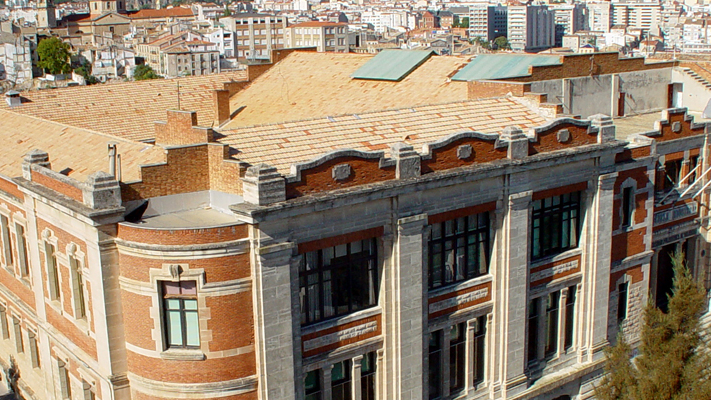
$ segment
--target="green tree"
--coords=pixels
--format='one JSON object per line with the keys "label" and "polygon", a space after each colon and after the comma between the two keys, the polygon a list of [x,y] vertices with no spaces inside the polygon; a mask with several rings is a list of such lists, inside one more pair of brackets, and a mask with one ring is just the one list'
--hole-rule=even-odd
{"label": "green tree", "polygon": [[69,73],[71,71],[71,67],[69,63],[70,57],[70,48],[68,44],[61,41],[60,38],[52,37],[43,40],[38,44],[37,51],[39,57],[38,66],[51,74]]}
{"label": "green tree", "polygon": [[92,65],[86,60],[84,60],[81,66],[74,69],[74,73],[75,72],[83,77],[88,85],[98,83],[98,81],[96,77],[92,75]]}
{"label": "green tree", "polygon": [[464,28],[469,28],[469,17],[463,17],[460,23],[459,22],[459,27]]}
{"label": "green tree", "polygon": [[496,49],[503,50],[508,50],[510,49],[510,45],[506,37],[504,36],[500,36],[496,38],[495,38],[493,42],[494,45]]}
{"label": "green tree", "polygon": [[161,78],[149,65],[143,64],[139,65],[135,68],[133,76],[135,80],[143,80],[156,79]]}
{"label": "green tree", "polygon": [[225,9],[223,13],[223,16],[226,17],[233,15],[232,14],[227,3],[225,3]]}
{"label": "green tree", "polygon": [[596,389],[596,397],[605,400],[678,400],[711,399],[711,359],[708,345],[705,341],[700,323],[700,318],[705,306],[706,297],[704,289],[691,275],[684,263],[684,254],[679,252],[671,257],[674,268],[673,290],[669,298],[668,312],[665,314],[650,302],[645,309],[638,356],[633,363],[627,364],[624,360],[624,354],[630,354],[629,347],[623,339],[608,351],[605,369],[608,373]]}

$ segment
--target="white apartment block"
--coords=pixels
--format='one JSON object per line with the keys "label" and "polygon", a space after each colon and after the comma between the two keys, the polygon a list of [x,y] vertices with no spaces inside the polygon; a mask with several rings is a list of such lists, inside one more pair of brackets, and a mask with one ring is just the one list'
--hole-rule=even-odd
{"label": "white apartment block", "polygon": [[659,3],[632,2],[628,3],[620,3],[612,4],[612,25],[623,25],[632,28],[638,28],[646,30],[651,30],[656,34],[660,26],[662,18],[661,7]]}
{"label": "white apartment block", "polygon": [[553,12],[545,5],[530,5],[526,6],[508,6],[507,30],[509,43],[512,49],[516,51],[540,51],[553,47],[555,43],[555,34]]}
{"label": "white apartment block", "polygon": [[588,10],[588,25],[590,30],[595,31],[601,31],[607,33],[610,31],[611,21],[611,4],[608,2],[587,2],[586,6]]}
{"label": "white apartment block", "polygon": [[558,47],[562,46],[562,40],[563,36],[572,34],[581,30],[587,30],[587,10],[584,4],[580,3],[572,5],[567,5],[569,4],[552,6],[551,8],[554,14],[555,32],[555,45]]}

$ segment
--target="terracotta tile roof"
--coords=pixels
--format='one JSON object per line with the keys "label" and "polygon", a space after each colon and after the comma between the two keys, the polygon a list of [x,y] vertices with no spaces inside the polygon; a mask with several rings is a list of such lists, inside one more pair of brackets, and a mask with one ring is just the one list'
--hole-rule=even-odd
{"label": "terracotta tile roof", "polygon": [[[154,137],[154,122],[166,120],[166,110],[178,108],[178,82],[180,86],[180,109],[198,112],[198,125],[212,127],[214,118],[213,97],[212,90],[223,89],[223,82],[246,80],[246,73],[242,71],[212,75],[133,82],[126,82],[25,92],[21,94],[24,99],[23,105],[11,109],[15,112],[91,130],[132,140],[144,140]],[[10,109],[3,100],[0,104],[0,109]]]}
{"label": "terracotta tile roof", "polygon": [[224,135],[220,142],[229,144],[240,152],[236,157],[251,164],[263,162],[274,166],[283,174],[289,174],[291,164],[309,161],[328,152],[339,149],[355,149],[365,151],[382,150],[389,151],[389,146],[397,142],[405,142],[414,146],[417,151],[422,151],[422,146],[462,131],[474,131],[486,133],[499,133],[507,126],[515,125],[524,129],[546,123],[543,118],[512,98],[496,98],[457,102],[353,115],[347,115],[309,120],[240,128],[219,132]]}
{"label": "terracotta tile roof", "polygon": [[0,110],[0,127],[3,139],[3,149],[0,153],[0,174],[10,177],[22,176],[21,166],[24,155],[35,148],[48,152],[53,171],[61,171],[71,167],[70,177],[83,181],[91,174],[98,171],[108,171],[107,144],[111,142],[117,143],[118,153],[121,154],[122,180],[127,181],[139,179],[139,165],[152,163],[165,162],[164,150],[160,147],[121,139],[91,131],[44,120],[10,111]]}
{"label": "terracotta tile roof", "polygon": [[372,55],[304,52],[294,52],[255,80],[252,84],[231,98],[230,107],[233,111],[244,107],[227,126],[228,128],[343,114],[370,112],[381,110],[455,101],[468,99],[467,84],[463,82],[451,82],[448,77],[468,62],[468,58],[433,56],[400,82],[360,80],[350,78],[351,74],[372,58]]}
{"label": "terracotta tile roof", "polygon": [[191,8],[174,7],[169,9],[144,9],[136,11],[129,12],[128,16],[133,19],[165,18],[168,17],[194,17],[194,14]]}

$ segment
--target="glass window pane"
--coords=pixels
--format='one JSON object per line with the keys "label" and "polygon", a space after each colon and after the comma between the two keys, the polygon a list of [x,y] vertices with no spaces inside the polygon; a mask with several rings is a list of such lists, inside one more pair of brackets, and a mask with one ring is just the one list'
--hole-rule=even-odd
{"label": "glass window pane", "polygon": [[181,293],[187,295],[196,295],[197,293],[196,285],[196,281],[184,281],[180,282]]}
{"label": "glass window pane", "polygon": [[347,256],[347,244],[343,244],[335,247],[335,256],[336,258],[345,256],[346,254]]}
{"label": "glass window pane", "polygon": [[166,294],[172,295],[176,295],[180,294],[180,284],[181,283],[177,282],[163,281],[164,292]]}
{"label": "glass window pane", "polygon": [[182,346],[183,344],[182,328],[181,317],[181,313],[178,311],[167,311],[168,327],[169,345],[174,346]]}
{"label": "glass window pane", "polygon": [[357,241],[350,244],[351,246],[351,254],[356,254],[362,252],[362,243],[361,241]]}
{"label": "glass window pane", "polygon": [[166,299],[166,307],[170,310],[179,310],[180,308],[180,299]]}
{"label": "glass window pane", "polygon": [[437,239],[441,238],[441,234],[442,230],[441,228],[441,224],[437,223],[437,224],[432,225],[432,239]]}
{"label": "glass window pane", "polygon": [[197,304],[197,300],[191,299],[187,299],[185,300],[184,301],[184,306],[185,310],[196,310],[198,309]]}
{"label": "glass window pane", "polygon": [[199,320],[197,312],[186,312],[186,346],[200,346],[199,331]]}

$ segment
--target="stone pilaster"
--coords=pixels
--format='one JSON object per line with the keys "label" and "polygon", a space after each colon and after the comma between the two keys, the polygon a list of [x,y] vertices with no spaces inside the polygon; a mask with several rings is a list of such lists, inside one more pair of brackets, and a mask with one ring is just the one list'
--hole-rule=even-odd
{"label": "stone pilaster", "polygon": [[516,126],[509,126],[504,129],[501,136],[501,140],[508,142],[507,158],[514,160],[522,159],[528,156],[529,148],[529,142],[528,138],[520,128]]}
{"label": "stone pilaster", "polygon": [[254,253],[253,288],[255,340],[259,381],[259,398],[274,400],[290,400],[296,398],[293,328],[292,323],[293,318],[290,273],[292,254],[294,245],[290,242],[276,243],[272,241],[261,245],[254,239],[253,243]]}
{"label": "stone pilaster", "polygon": [[501,340],[502,350],[501,354],[503,367],[502,380],[502,397],[507,398],[525,389],[526,384],[525,367],[526,318],[528,283],[529,225],[529,211],[532,195],[531,191],[509,195],[508,207],[503,226],[503,254],[501,266],[497,273],[497,279],[501,279],[503,291],[496,297],[500,302],[499,312],[502,313],[503,333]]}
{"label": "stone pilaster", "polygon": [[612,118],[603,114],[596,114],[589,117],[591,121],[591,125],[599,128],[598,139],[598,143],[604,143],[616,140],[615,139],[615,133],[616,129],[614,124]]}
{"label": "stone pilaster", "polygon": [[421,159],[419,154],[414,150],[413,146],[403,143],[396,143],[391,146],[391,156],[396,160],[396,179],[404,179],[416,177],[419,177],[421,173]]}
{"label": "stone pilaster", "polygon": [[611,256],[610,250],[612,235],[612,224],[614,185],[618,174],[616,172],[599,176],[596,192],[589,205],[586,217],[588,227],[587,231],[586,250],[587,255],[583,273],[583,289],[586,293],[584,297],[586,301],[587,331],[589,340],[586,344],[587,359],[590,361],[603,357],[602,350],[607,344],[607,329],[609,294],[609,283]]}
{"label": "stone pilaster", "polygon": [[256,205],[266,205],[286,200],[286,183],[284,177],[279,174],[275,168],[265,164],[258,164],[247,169],[243,182],[243,194],[245,202]]}
{"label": "stone pilaster", "polygon": [[352,389],[352,400],[361,400],[362,396],[361,389],[361,382],[362,364],[363,356],[359,355],[352,359],[351,375]]}
{"label": "stone pilaster", "polygon": [[385,272],[389,277],[391,306],[384,310],[386,321],[386,337],[391,339],[386,342],[386,368],[390,376],[386,376],[388,389],[387,398],[402,400],[419,400],[423,399],[424,383],[424,352],[426,336],[427,312],[426,306],[427,296],[424,272],[426,268],[423,255],[424,241],[423,233],[427,223],[427,216],[422,214],[399,219],[397,223],[397,233],[390,271]]}

